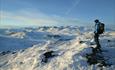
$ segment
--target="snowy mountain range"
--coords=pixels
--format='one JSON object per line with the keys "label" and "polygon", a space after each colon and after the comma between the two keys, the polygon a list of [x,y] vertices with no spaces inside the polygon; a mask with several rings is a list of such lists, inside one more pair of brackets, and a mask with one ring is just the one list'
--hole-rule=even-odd
{"label": "snowy mountain range", "polygon": [[[93,30],[94,30],[92,26],[92,28],[87,27],[71,26],[62,26],[58,27],[54,26],[50,27],[44,26],[45,27],[27,28],[18,28],[12,29],[10,28],[0,29],[0,70],[101,70],[99,69],[108,70],[114,70],[115,68],[115,30],[110,28],[105,30],[104,34],[100,35],[100,42],[102,51],[101,55],[105,60],[103,61],[111,65],[108,66],[104,66],[100,67],[98,63],[90,65],[87,61],[86,55],[92,53],[92,47],[95,47],[96,45],[93,40],[94,35]],[[47,61],[45,62],[43,62],[44,56],[42,56],[48,52],[51,53],[55,56],[49,57],[51,54],[47,56]]]}

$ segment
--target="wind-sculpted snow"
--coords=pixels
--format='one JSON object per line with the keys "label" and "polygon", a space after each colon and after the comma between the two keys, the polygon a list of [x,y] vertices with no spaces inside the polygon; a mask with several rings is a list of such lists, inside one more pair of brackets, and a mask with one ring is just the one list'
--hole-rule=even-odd
{"label": "wind-sculpted snow", "polygon": [[[90,66],[87,62],[86,54],[88,54],[92,53],[92,48],[90,47],[94,47],[97,45],[93,44],[92,45],[93,35],[94,35],[90,28],[80,27],[76,27],[68,26],[66,27],[44,27],[32,28],[14,29],[6,29],[0,30],[1,34],[0,35],[0,70],[98,70],[102,69],[103,67],[103,70],[114,70],[115,66],[115,57],[114,52],[115,54],[115,36],[114,31],[105,32],[104,34],[100,36],[100,41],[102,48],[102,53],[104,58],[108,60],[104,61],[112,65],[111,66],[105,67],[104,66],[101,68],[97,65],[99,64],[91,65]],[[41,61],[45,58],[43,55],[48,52],[51,52],[49,51],[53,51],[53,55],[56,55],[53,57],[47,58],[47,62],[43,62]]]}

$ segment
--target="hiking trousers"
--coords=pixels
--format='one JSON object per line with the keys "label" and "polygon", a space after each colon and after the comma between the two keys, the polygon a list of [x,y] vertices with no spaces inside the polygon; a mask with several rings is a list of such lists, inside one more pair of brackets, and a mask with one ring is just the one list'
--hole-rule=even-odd
{"label": "hiking trousers", "polygon": [[99,38],[99,34],[94,32],[94,40],[97,46],[97,48],[100,48]]}

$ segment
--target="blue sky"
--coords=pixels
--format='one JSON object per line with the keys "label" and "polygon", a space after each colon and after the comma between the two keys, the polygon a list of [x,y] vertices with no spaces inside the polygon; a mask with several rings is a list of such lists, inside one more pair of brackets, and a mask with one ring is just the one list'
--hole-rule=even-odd
{"label": "blue sky", "polygon": [[114,25],[115,21],[115,0],[0,0],[0,25],[3,26],[42,26],[46,25],[50,26],[55,25],[86,25],[93,24],[94,19],[98,19],[108,25]]}

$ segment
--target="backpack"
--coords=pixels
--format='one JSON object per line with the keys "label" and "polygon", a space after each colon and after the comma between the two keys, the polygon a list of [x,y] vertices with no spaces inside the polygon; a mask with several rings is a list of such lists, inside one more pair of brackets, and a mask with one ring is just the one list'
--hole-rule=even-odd
{"label": "backpack", "polygon": [[104,23],[99,23],[98,25],[98,29],[97,30],[98,34],[102,34],[105,30],[104,27],[105,27]]}

